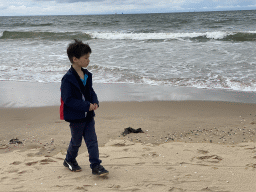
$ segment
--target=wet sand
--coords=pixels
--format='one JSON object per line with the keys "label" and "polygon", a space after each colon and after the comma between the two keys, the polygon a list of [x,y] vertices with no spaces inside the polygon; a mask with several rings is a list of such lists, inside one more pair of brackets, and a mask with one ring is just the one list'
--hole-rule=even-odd
{"label": "wet sand", "polygon": [[[205,101],[222,101],[244,103],[256,103],[256,92],[247,92],[227,90],[207,89],[201,89],[188,87],[155,86],[135,84],[116,84],[106,83],[98,84],[94,83],[94,89],[98,96],[100,102],[104,102],[141,101]],[[24,82],[0,81],[0,107],[10,108],[31,107],[57,106],[60,102],[60,83],[46,83]]]}

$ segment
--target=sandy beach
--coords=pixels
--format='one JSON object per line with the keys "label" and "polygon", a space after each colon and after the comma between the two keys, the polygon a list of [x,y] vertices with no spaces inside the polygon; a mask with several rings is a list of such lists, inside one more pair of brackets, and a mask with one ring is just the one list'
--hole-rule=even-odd
{"label": "sandy beach", "polygon": [[[136,102],[101,102],[100,107],[96,112],[96,128],[100,149],[100,156],[106,169],[110,171],[109,176],[101,178],[92,175],[89,166],[87,149],[83,142],[77,160],[82,168],[82,172],[71,172],[62,165],[70,138],[69,123],[59,120],[58,106],[47,107],[13,108],[0,108],[1,131],[0,140],[0,157],[1,161],[0,174],[0,191],[112,191],[164,191],[181,192],[185,191],[194,192],[198,191],[227,192],[252,192],[256,190],[255,178],[256,158],[256,128],[256,114],[255,110],[256,104],[213,101],[158,101]],[[128,127],[136,129],[141,128],[144,133],[133,133],[123,136],[123,130]],[[10,139],[18,139],[12,140],[14,144],[10,144]],[[23,142],[19,144],[14,141]]]}

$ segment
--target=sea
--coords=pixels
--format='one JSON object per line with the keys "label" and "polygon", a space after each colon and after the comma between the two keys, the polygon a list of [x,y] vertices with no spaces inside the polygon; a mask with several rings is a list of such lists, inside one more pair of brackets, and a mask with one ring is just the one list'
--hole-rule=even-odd
{"label": "sea", "polygon": [[247,92],[256,92],[256,10],[246,11],[198,12],[174,13],[142,14],[85,15],[49,16],[38,16],[0,17],[0,81],[14,81],[48,83],[61,82],[62,77],[71,66],[66,53],[67,46],[75,39],[79,39],[90,45],[92,52],[88,68],[93,74],[93,83],[127,84],[172,87],[190,87],[201,89],[242,91]]}

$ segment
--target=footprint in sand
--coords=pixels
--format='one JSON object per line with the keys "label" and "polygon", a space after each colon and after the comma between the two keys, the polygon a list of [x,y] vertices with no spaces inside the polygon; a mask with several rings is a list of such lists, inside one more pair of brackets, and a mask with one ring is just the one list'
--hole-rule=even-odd
{"label": "footprint in sand", "polygon": [[17,161],[13,161],[15,162],[11,163],[11,165],[18,165],[22,163],[23,162]]}
{"label": "footprint in sand", "polygon": [[224,191],[217,187],[207,187],[205,188],[204,188],[200,191],[205,192],[221,192],[219,191],[224,192],[231,192],[229,191]]}
{"label": "footprint in sand", "polygon": [[17,190],[23,188],[23,186],[20,186],[13,188],[13,190]]}
{"label": "footprint in sand", "polygon": [[184,192],[184,190],[180,188],[171,187],[169,190],[169,192]]}
{"label": "footprint in sand", "polygon": [[138,162],[140,163],[135,163],[135,165],[143,165],[147,163],[144,162]]}
{"label": "footprint in sand", "polygon": [[158,157],[160,155],[155,152],[148,152],[150,153],[142,154],[143,157]]}
{"label": "footprint in sand", "polygon": [[248,164],[245,166],[249,167],[256,168],[256,164],[254,164],[250,163],[252,164]]}
{"label": "footprint in sand", "polygon": [[48,158],[46,159],[45,159],[38,161],[31,162],[25,163],[25,165],[30,166],[37,164],[39,162],[41,163],[39,164],[46,165],[44,164],[49,164],[51,162],[57,162],[55,160]]}
{"label": "footprint in sand", "polygon": [[14,173],[20,171],[17,169],[11,168],[7,171],[6,172],[10,173]]}
{"label": "footprint in sand", "polygon": [[25,169],[24,171],[21,171],[17,173],[19,174],[23,174],[27,172]]}
{"label": "footprint in sand", "polygon": [[100,154],[100,158],[108,158],[110,156],[107,154]]}
{"label": "footprint in sand", "polygon": [[30,162],[24,164],[28,166],[34,165],[38,163],[38,161],[33,161],[35,162]]}
{"label": "footprint in sand", "polygon": [[4,144],[0,144],[0,149],[4,149],[8,148],[8,146]]}
{"label": "footprint in sand", "polygon": [[62,188],[73,187],[73,185],[56,185],[52,187]]}
{"label": "footprint in sand", "polygon": [[2,182],[7,179],[9,178],[7,177],[2,177],[0,180],[0,182]]}
{"label": "footprint in sand", "polygon": [[205,154],[210,153],[208,151],[204,150],[198,150],[197,149],[198,153]]}
{"label": "footprint in sand", "polygon": [[207,156],[203,156],[197,157],[197,159],[205,161],[206,160],[208,162],[215,163],[219,163],[222,159],[222,157],[215,155],[211,155]]}
{"label": "footprint in sand", "polygon": [[79,190],[88,191],[83,187],[77,187],[74,189]]}
{"label": "footprint in sand", "polygon": [[44,165],[47,164],[49,164],[51,162],[57,162],[49,158],[43,160],[42,160],[41,159],[40,164]]}
{"label": "footprint in sand", "polygon": [[122,187],[120,185],[111,184],[107,187],[109,188],[116,189],[118,189]]}

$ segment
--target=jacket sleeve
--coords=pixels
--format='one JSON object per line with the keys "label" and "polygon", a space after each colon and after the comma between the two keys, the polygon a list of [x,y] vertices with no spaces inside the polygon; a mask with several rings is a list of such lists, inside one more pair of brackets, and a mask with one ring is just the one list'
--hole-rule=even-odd
{"label": "jacket sleeve", "polygon": [[88,75],[89,81],[88,81],[90,89],[91,99],[91,103],[97,103],[99,107],[99,103],[97,95],[94,90],[92,84],[93,84],[92,81],[92,75],[90,72]]}
{"label": "jacket sleeve", "polygon": [[88,101],[83,101],[81,97],[81,99],[76,99],[73,94],[74,94],[74,89],[72,87],[71,82],[67,80],[68,79],[64,77],[62,80],[61,87],[61,97],[64,103],[64,105],[68,106],[68,107],[73,109],[77,111],[89,112],[90,104],[90,102]]}
{"label": "jacket sleeve", "polygon": [[99,107],[99,102],[96,94],[93,88],[91,86],[91,93],[92,103],[97,103]]}

